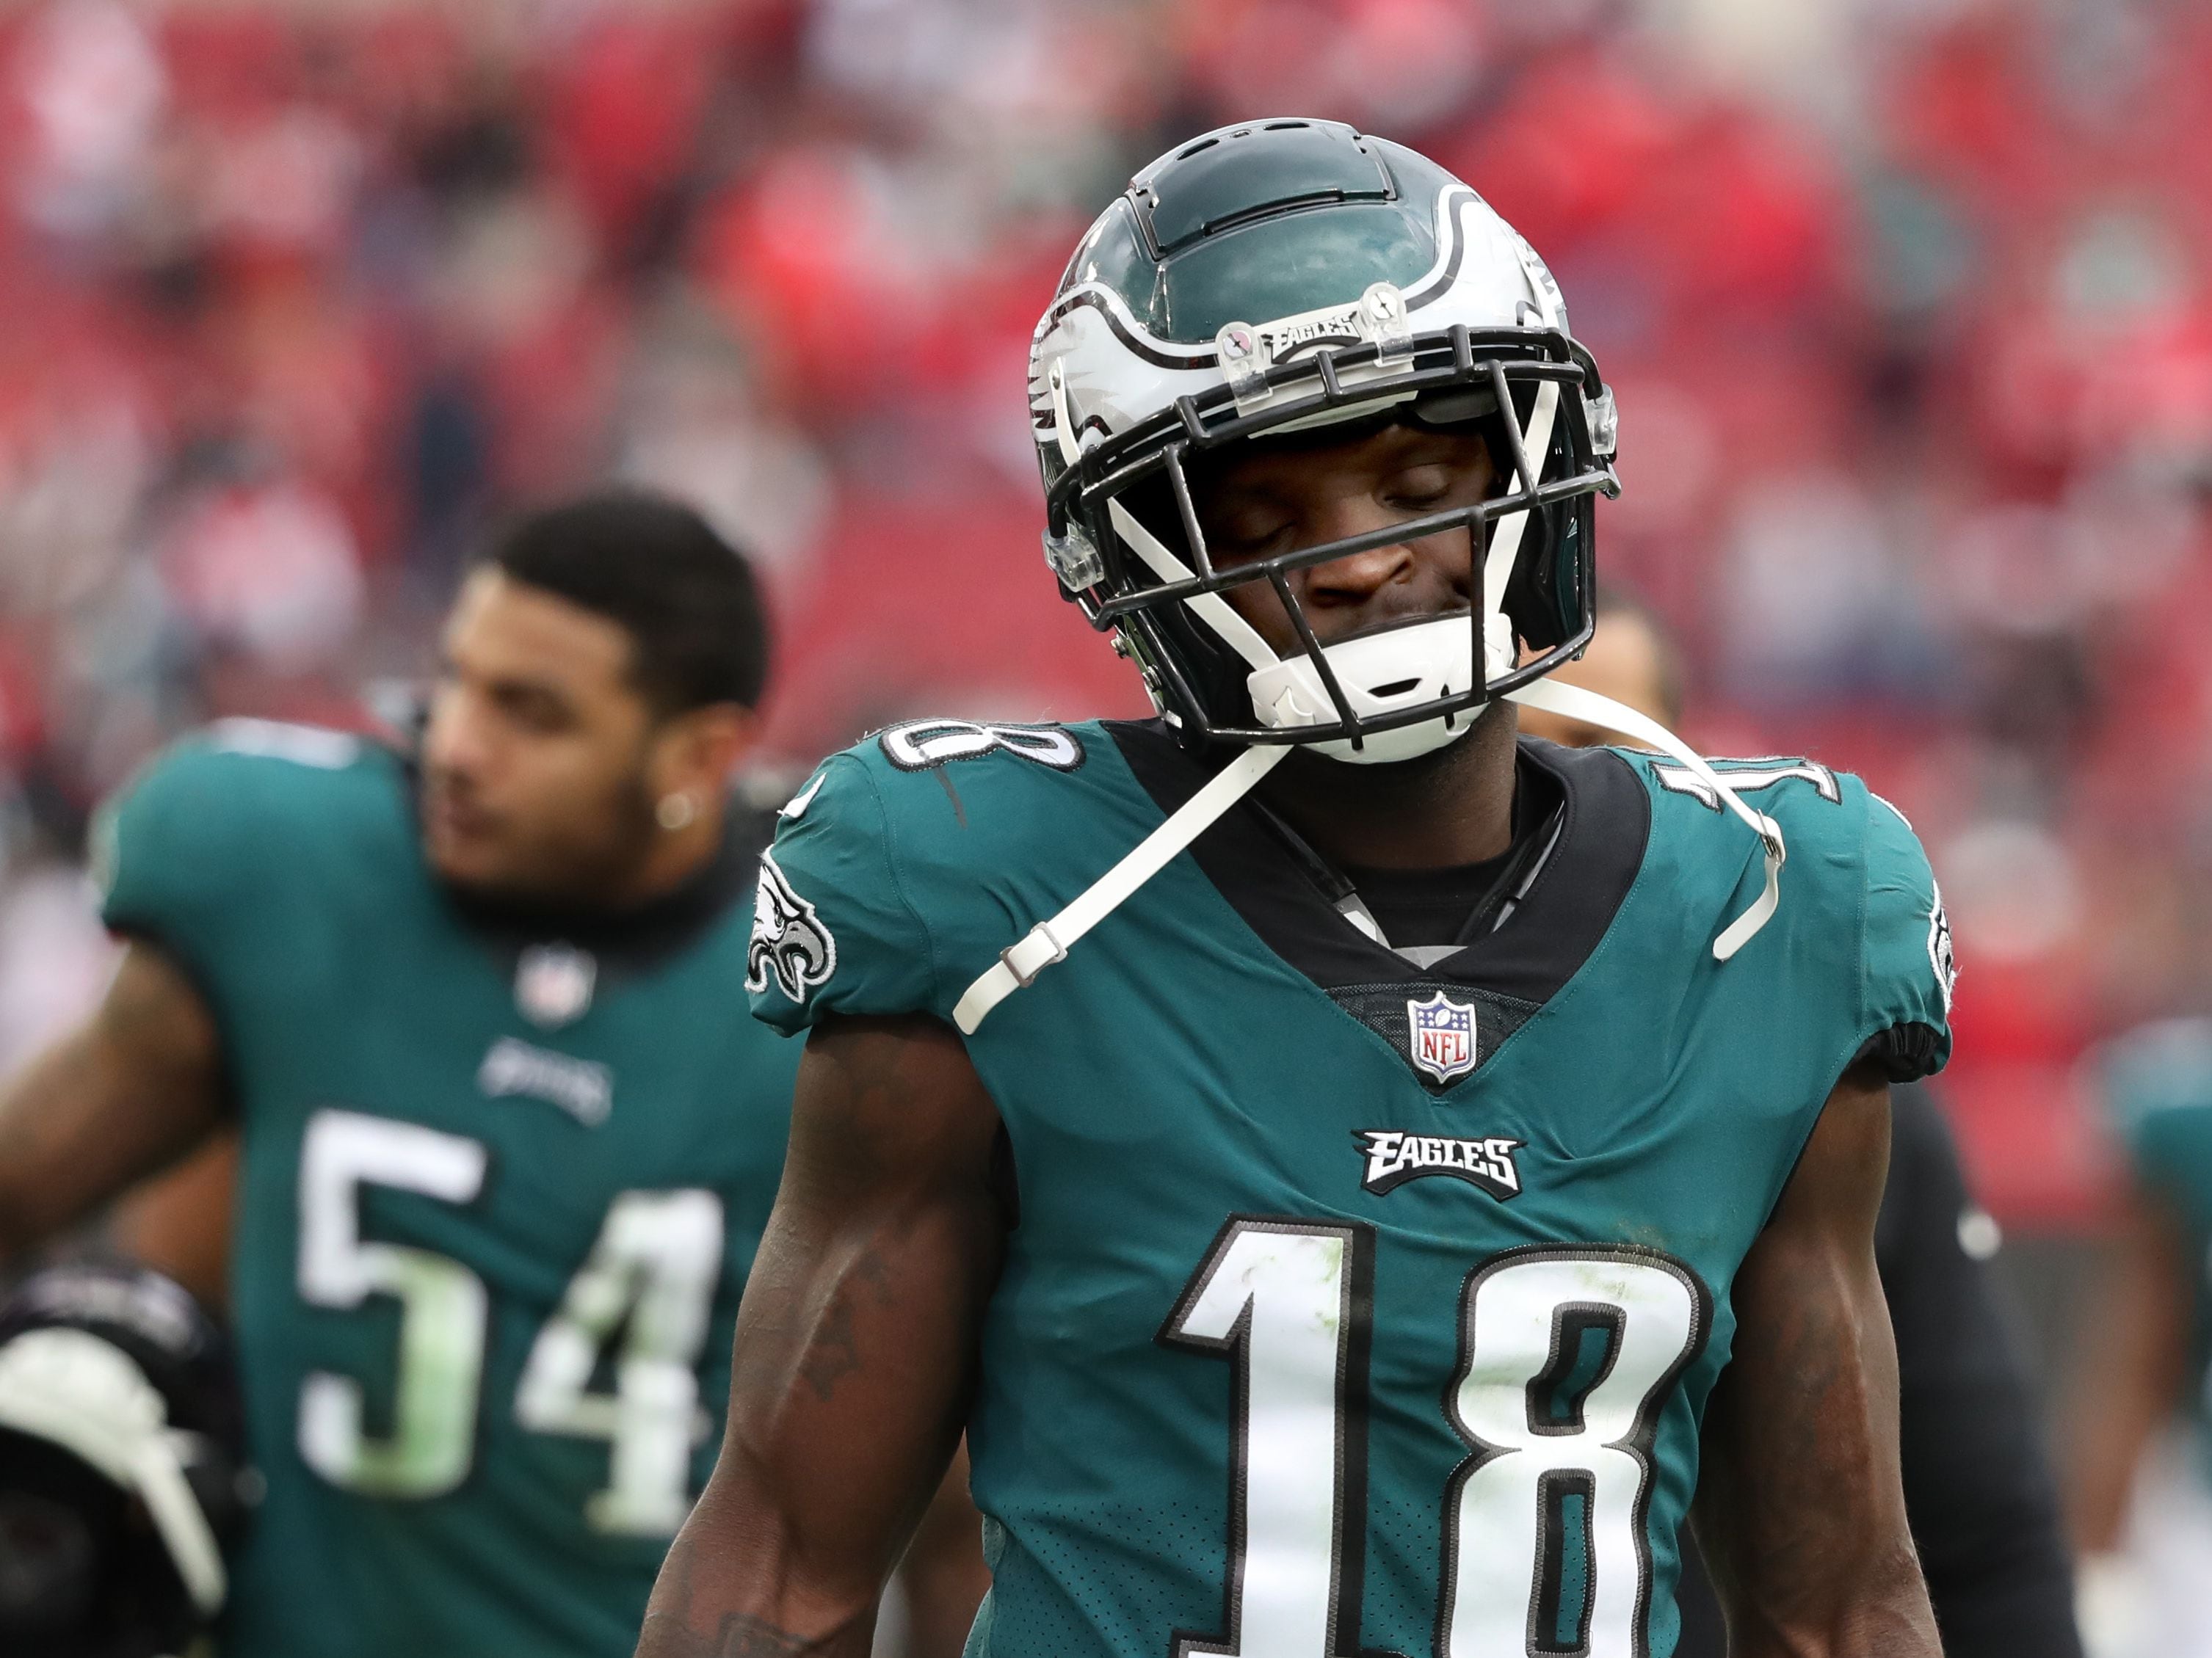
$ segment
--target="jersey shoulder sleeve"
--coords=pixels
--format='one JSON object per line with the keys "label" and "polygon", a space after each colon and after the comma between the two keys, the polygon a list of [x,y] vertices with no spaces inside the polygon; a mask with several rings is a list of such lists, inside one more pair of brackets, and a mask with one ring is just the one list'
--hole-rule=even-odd
{"label": "jersey shoulder sleeve", "polygon": [[781,812],[774,842],[763,857],[746,982],[754,1016],[788,1033],[811,1027],[825,1011],[863,1016],[925,1012],[948,1018],[963,990],[1035,922],[1055,912],[1149,829],[1133,781],[1097,726],[990,726],[932,720],[893,727],[826,760]]}
{"label": "jersey shoulder sleeve", "polygon": [[1906,1081],[1937,1072],[1948,1062],[1952,1043],[1949,1018],[1956,974],[1949,923],[1936,880],[1917,836],[1902,814],[1852,776],[1840,780],[1859,801],[1863,821],[1861,1009],[1872,1055],[1882,1060],[1893,1081]]}
{"label": "jersey shoulder sleeve", "polygon": [[[1738,960],[1767,959],[1790,995],[1810,999],[1830,1022],[1850,1023],[1863,1055],[1879,1060],[1897,1082],[1932,1074],[1948,1061],[1953,968],[1948,925],[1928,860],[1909,823],[1856,777],[1801,756],[1714,760],[1710,765],[1751,808],[1772,818],[1782,829],[1788,859],[1779,878],[1780,908]],[[1743,911],[1759,867],[1755,841],[1701,774],[1659,756],[1628,756],[1647,777],[1653,800],[1655,835],[1662,823],[1677,858],[1692,857],[1701,868],[1727,871],[1735,888],[1717,896],[1716,926]]]}
{"label": "jersey shoulder sleeve", "polygon": [[102,895],[102,918],[112,930],[157,942],[204,972],[227,929],[244,913],[258,913],[275,882],[328,809],[324,799],[337,774],[356,771],[380,752],[357,738],[328,730],[257,720],[224,720],[176,742],[153,759],[100,810],[94,825],[92,867]]}
{"label": "jersey shoulder sleeve", "polygon": [[2139,1177],[2153,1186],[2167,1184],[2177,1172],[2201,1163],[2200,1150],[2212,1137],[2212,1018],[2166,1019],[2139,1029],[2107,1043],[2097,1056],[2096,1070],[2109,1120]]}
{"label": "jersey shoulder sleeve", "polygon": [[892,825],[875,777],[858,748],[830,756],[781,811],[772,842],[761,853],[757,894],[748,951],[745,987],[755,1017],[788,1034],[808,1028],[825,1011],[886,1014],[925,1010],[933,1005],[936,975],[928,931],[902,885]]}

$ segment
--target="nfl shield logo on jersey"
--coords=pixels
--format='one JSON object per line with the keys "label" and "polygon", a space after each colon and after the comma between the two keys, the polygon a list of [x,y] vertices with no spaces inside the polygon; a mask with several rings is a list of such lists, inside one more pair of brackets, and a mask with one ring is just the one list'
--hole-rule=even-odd
{"label": "nfl shield logo on jersey", "polygon": [[518,963],[514,989],[518,1010],[535,1025],[546,1029],[557,1029],[581,1017],[591,1006],[596,976],[596,962],[590,953],[562,942],[530,945],[521,952]]}
{"label": "nfl shield logo on jersey", "polygon": [[1474,1069],[1476,1062],[1476,1031],[1474,1005],[1453,1001],[1440,990],[1425,1000],[1408,1000],[1409,1048],[1413,1062],[1440,1084],[1449,1083]]}

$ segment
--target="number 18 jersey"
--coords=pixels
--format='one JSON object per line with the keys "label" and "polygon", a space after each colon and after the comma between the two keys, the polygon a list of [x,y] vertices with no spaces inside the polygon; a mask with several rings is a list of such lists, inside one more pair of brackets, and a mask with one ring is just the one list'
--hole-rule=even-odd
{"label": "number 18 jersey", "polygon": [[229,721],[159,759],[106,817],[102,835],[110,925],[151,941],[191,975],[219,1026],[243,1141],[231,1260],[232,1303],[252,1453],[268,1488],[238,1562],[219,1641],[222,1658],[628,1658],[659,1564],[710,1465],[726,1396],[734,1310],[781,1173],[797,1048],[741,1017],[753,862],[742,845],[685,891],[617,928],[550,935],[461,911],[424,866],[398,758],[339,733]]}
{"label": "number 18 jersey", "polygon": [[[1735,1331],[1729,1288],[1838,1076],[1863,1054],[1904,1078],[1936,1069],[1948,1054],[1948,939],[1931,875],[1909,827],[1855,780],[1801,761],[1743,762],[1735,778],[1787,833],[1781,911],[1730,963],[1713,960],[1711,940],[1760,890],[1757,846],[1696,777],[1650,756],[1523,743],[1518,782],[1557,839],[1505,921],[1455,954],[1417,966],[1354,927],[1256,810],[1241,806],[984,1022],[967,1047],[1006,1121],[1020,1209],[983,1333],[981,1387],[969,1432],[995,1583],[970,1642],[971,1658],[1311,1658],[1668,1655],[1675,1643],[1676,1533],[1696,1484],[1698,1423]],[[949,1012],[999,951],[1073,898],[1202,783],[1209,772],[1155,726],[991,728],[941,723],[899,728],[830,761],[787,811],[764,872],[752,953],[756,1012],[787,1029],[825,1013]]]}

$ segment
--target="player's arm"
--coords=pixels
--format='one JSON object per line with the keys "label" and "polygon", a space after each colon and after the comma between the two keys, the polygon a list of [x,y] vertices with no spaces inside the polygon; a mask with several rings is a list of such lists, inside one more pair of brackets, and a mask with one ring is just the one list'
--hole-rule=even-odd
{"label": "player's arm", "polygon": [[956,1455],[944,1480],[908,1546],[899,1572],[906,1594],[909,1658],[960,1658],[982,1596],[990,1588],[990,1576],[981,1552],[980,1518],[969,1497],[968,1458],[963,1446]]}
{"label": "player's arm", "polygon": [[124,1254],[183,1285],[204,1306],[215,1310],[228,1303],[232,1213],[241,1146],[234,1125],[212,1136],[179,1163],[132,1188],[117,1201],[106,1224],[108,1238]]}
{"label": "player's arm", "polygon": [[182,1157],[222,1121],[228,1106],[219,1030],[204,1001],[185,973],[156,948],[134,941],[100,1003],[83,1025],[43,1052],[0,1089],[0,1263],[72,1224],[136,1181]]}
{"label": "player's arm", "polygon": [[1000,1265],[1007,1216],[998,1181],[1000,1120],[955,1033],[928,1017],[826,1017],[815,1028],[799,1074],[786,1172],[738,1317],[727,1431],[715,1472],[665,1563],[645,1619],[640,1658],[717,1658],[867,1654],[879,1592],[937,1489],[957,1442],[973,1386],[977,1327]]}
{"label": "player's arm", "polygon": [[1744,1658],[1939,1658],[1941,1650],[1908,1527],[1899,1478],[1896,1359],[1874,1253],[1874,1235],[1887,1163],[1890,1117],[1886,1081],[1870,1067],[1855,1067],[1833,1089],[1775,1211],[1737,1275],[1732,1297],[1738,1320],[1733,1357],[1709,1401],[1695,1524],[1729,1623],[1732,1653]]}
{"label": "player's arm", "polygon": [[2093,1339],[2087,1343],[2071,1429],[2071,1515],[2075,1544],[2086,1558],[2107,1554],[2119,1546],[2135,1474],[2147,1445],[2174,1412],[2183,1395],[2187,1363],[2188,1312],[2193,1297],[2182,1226],[2161,1196],[2139,1185],[2128,1199],[2098,1304],[2102,1309]]}

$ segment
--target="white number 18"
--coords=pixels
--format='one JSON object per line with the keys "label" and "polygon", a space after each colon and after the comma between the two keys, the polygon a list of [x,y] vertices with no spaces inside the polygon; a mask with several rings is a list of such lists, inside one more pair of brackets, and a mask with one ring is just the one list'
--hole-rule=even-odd
{"label": "white number 18", "polygon": [[[1469,1274],[1461,1302],[1461,1363],[1447,1397],[1447,1418],[1471,1450],[1444,1492],[1445,1563],[1438,1621],[1438,1658],[1528,1658],[1535,1654],[1642,1658],[1652,1581],[1644,1530],[1657,1412],[1706,1336],[1708,1294],[1688,1267],[1655,1251],[1595,1248],[1518,1249],[1494,1258]],[[1219,1640],[1179,1639],[1173,1658],[1347,1658],[1359,1650],[1357,1589],[1364,1521],[1366,1372],[1372,1320],[1372,1228],[1242,1216],[1224,1226],[1159,1334],[1163,1343],[1231,1358],[1239,1400],[1226,1628]]]}

